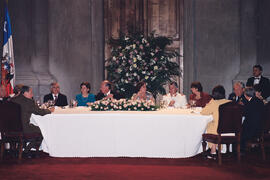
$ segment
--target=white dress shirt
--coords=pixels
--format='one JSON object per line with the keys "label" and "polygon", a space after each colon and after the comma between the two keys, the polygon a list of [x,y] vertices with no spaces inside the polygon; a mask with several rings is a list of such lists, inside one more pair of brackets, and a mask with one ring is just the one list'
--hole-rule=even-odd
{"label": "white dress shirt", "polygon": [[259,77],[254,77],[254,83],[253,84],[255,85],[260,83],[261,76],[257,76]]}
{"label": "white dress shirt", "polygon": [[165,101],[165,106],[168,107],[169,107],[169,103],[173,100],[175,101],[174,105],[172,107],[176,108],[180,108],[186,106],[187,104],[186,96],[181,94],[177,92],[175,95],[176,96],[171,96],[171,95],[169,92],[168,94],[163,96],[163,100]]}

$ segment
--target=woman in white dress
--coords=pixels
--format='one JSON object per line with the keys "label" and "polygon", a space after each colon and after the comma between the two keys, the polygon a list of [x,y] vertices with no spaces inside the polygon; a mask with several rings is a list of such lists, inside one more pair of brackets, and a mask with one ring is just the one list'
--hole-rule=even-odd
{"label": "woman in white dress", "polygon": [[163,96],[163,98],[162,98],[165,104],[163,104],[167,107],[177,108],[181,108],[186,107],[187,103],[186,96],[184,94],[178,93],[178,87],[176,82],[171,82],[169,85],[169,93]]}

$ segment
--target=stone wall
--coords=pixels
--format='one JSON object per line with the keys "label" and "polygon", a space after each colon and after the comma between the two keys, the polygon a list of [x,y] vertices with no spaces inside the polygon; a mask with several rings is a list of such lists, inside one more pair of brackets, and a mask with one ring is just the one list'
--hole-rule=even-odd
{"label": "stone wall", "polygon": [[[67,94],[69,98],[74,98],[79,91],[79,86],[82,81],[90,81],[92,85],[92,92],[96,93],[104,76],[104,2],[100,0],[81,0],[77,1],[63,0],[9,0],[9,11],[11,19],[14,43],[16,71],[16,83],[22,83],[34,87],[35,98],[43,98],[44,94],[49,92],[49,84],[55,80],[59,81],[63,93]],[[269,10],[270,5],[269,0],[184,0],[183,31],[184,31],[183,40],[184,55],[183,59],[184,67],[184,93],[189,94],[189,87],[191,82],[197,80],[201,81],[205,91],[210,93],[214,85],[221,84],[225,86],[227,93],[231,93],[233,80],[245,81],[250,75],[254,64],[259,63],[264,66],[264,74],[269,76],[270,58],[269,48],[270,44],[270,27],[268,22],[270,15]],[[3,24],[3,0],[0,4],[1,12],[1,24]],[[163,2],[155,0],[155,3]]]}

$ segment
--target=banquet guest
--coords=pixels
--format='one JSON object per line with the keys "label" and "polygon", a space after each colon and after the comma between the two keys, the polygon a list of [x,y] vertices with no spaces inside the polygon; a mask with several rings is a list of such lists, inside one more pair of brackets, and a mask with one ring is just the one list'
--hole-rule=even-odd
{"label": "banquet guest", "polygon": [[107,80],[106,80],[102,81],[102,82],[100,86],[100,92],[95,96],[96,100],[109,99],[116,99],[118,100],[125,97],[119,93],[117,93],[117,92],[113,90],[113,86],[111,82]]}
{"label": "banquet guest", "polygon": [[95,95],[90,93],[91,86],[89,82],[82,82],[80,85],[80,89],[81,93],[77,95],[76,96],[77,106],[88,106],[90,103],[95,102]]}
{"label": "banquet guest", "polygon": [[[215,134],[215,135],[219,134],[217,132],[219,117],[219,106],[226,103],[232,101],[230,100],[225,99],[225,90],[223,86],[219,85],[215,87],[214,87],[212,91],[212,98],[210,102],[202,109],[201,114],[204,115],[212,115],[213,117],[213,121],[209,122],[207,126],[206,132],[210,134]],[[217,145],[212,143],[208,143],[208,147],[212,150],[210,152],[210,156],[207,157],[209,158],[215,158],[216,154],[216,149]]]}
{"label": "banquet guest", "polygon": [[235,84],[234,82],[233,88],[233,92],[230,94],[228,99],[238,103],[242,105],[246,104],[247,102],[247,101],[245,97],[243,92],[244,92],[245,85],[243,84],[245,83],[240,82],[236,82]]}
{"label": "banquet guest", "polygon": [[247,141],[254,138],[258,138],[260,134],[262,129],[262,125],[265,111],[264,105],[262,101],[255,96],[255,92],[254,88],[250,87],[246,87],[248,88],[245,88],[244,94],[248,102],[244,107],[244,112],[243,116],[245,117],[243,124],[242,123],[241,142],[240,147],[241,153],[245,152],[246,145],[246,141]]}
{"label": "banquet guest", "polygon": [[261,93],[262,93],[261,85],[260,87],[257,83],[256,85],[253,86],[255,87],[253,87],[255,91],[255,96],[262,101],[263,101],[264,104],[267,104],[269,102],[267,100],[263,98]]}
{"label": "banquet guest", "polygon": [[23,86],[25,85],[21,84],[17,84],[16,86],[15,84],[14,91],[13,89],[14,95],[11,97],[15,97],[19,95]]}
{"label": "banquet guest", "polygon": [[178,93],[178,87],[176,82],[171,82],[169,85],[169,93],[163,96],[163,100],[165,101],[165,106],[167,107],[180,108],[186,106],[187,104],[186,96],[184,94],[180,93]]}
{"label": "banquet guest", "polygon": [[58,83],[57,82],[53,82],[52,84],[51,82],[51,86],[50,91],[52,92],[44,96],[44,101],[43,101],[44,103],[50,101],[48,100],[52,100],[56,103],[53,105],[58,106],[67,106],[68,104],[66,95],[65,95],[61,93],[60,92],[60,87]]}
{"label": "banquet guest", "polygon": [[155,100],[153,96],[150,92],[147,91],[146,83],[142,81],[140,82],[136,85],[135,92],[131,98],[133,100],[149,101],[155,102]]}
{"label": "banquet guest", "polygon": [[54,111],[54,108],[44,109],[39,108],[39,106],[34,102],[33,97],[33,93],[32,89],[28,86],[22,86],[21,91],[19,95],[13,98],[11,98],[11,101],[16,103],[20,105],[21,109],[21,117],[23,128],[23,132],[26,133],[39,133],[40,137],[36,139],[30,140],[29,144],[25,147],[24,151],[25,153],[29,153],[31,149],[37,146],[40,146],[42,139],[41,131],[40,131],[39,127],[32,124],[30,124],[30,118],[32,113],[34,114],[43,116],[44,115],[49,114]]}
{"label": "banquet guest", "polygon": [[270,80],[267,78],[262,76],[262,73],[263,69],[261,65],[254,65],[253,68],[253,77],[250,77],[247,81],[246,86],[248,87],[252,87],[257,84],[260,86],[261,90],[261,94],[264,99],[267,99],[270,95]]}
{"label": "banquet guest", "polygon": [[205,107],[206,104],[211,100],[211,96],[207,93],[203,92],[203,88],[200,82],[193,82],[191,85],[191,91],[192,93],[189,98],[190,102],[193,101],[195,101],[195,106],[198,107]]}

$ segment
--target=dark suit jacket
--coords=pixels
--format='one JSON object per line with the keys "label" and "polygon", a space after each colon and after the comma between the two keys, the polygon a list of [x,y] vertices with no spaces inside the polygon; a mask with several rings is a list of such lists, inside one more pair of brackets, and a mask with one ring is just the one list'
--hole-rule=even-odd
{"label": "dark suit jacket", "polygon": [[228,99],[233,101],[239,103],[240,101],[244,103],[242,104],[246,104],[248,102],[244,95],[242,95],[239,97],[238,98],[236,101],[236,94],[234,92],[230,94]]}
{"label": "dark suit jacket", "polygon": [[[265,99],[270,96],[270,83],[269,79],[262,76],[261,77],[259,84],[260,88],[261,86],[262,92],[261,94],[264,99]],[[254,79],[256,78],[252,77],[248,79],[246,85],[246,86],[253,87]]]}
{"label": "dark suit jacket", "polygon": [[262,129],[263,117],[264,117],[265,109],[263,102],[259,99],[255,97],[254,97],[244,105],[244,113],[245,119],[243,124],[242,135],[241,133],[242,139],[247,140],[251,138],[256,137],[258,136]]}
{"label": "dark suit jacket", "polygon": [[[66,106],[68,105],[67,98],[64,94],[59,93],[58,96],[58,97],[55,103],[55,106]],[[46,102],[50,100],[54,100],[52,93],[45,95],[44,98],[43,102],[45,103]]]}
{"label": "dark suit jacket", "polygon": [[[113,94],[114,99],[120,100],[118,99],[124,98],[124,96],[116,92],[112,91],[111,90],[111,94]],[[95,97],[95,98],[97,101],[102,99],[106,96],[100,91]]]}
{"label": "dark suit jacket", "polygon": [[30,120],[31,114],[44,115],[52,113],[49,110],[45,109],[40,109],[36,103],[35,104],[34,100],[27,98],[21,94],[19,96],[12,98],[11,97],[11,101],[16,103],[20,105],[21,107],[21,115],[23,127],[24,132],[29,133],[40,133],[40,128],[31,124],[30,125]]}

